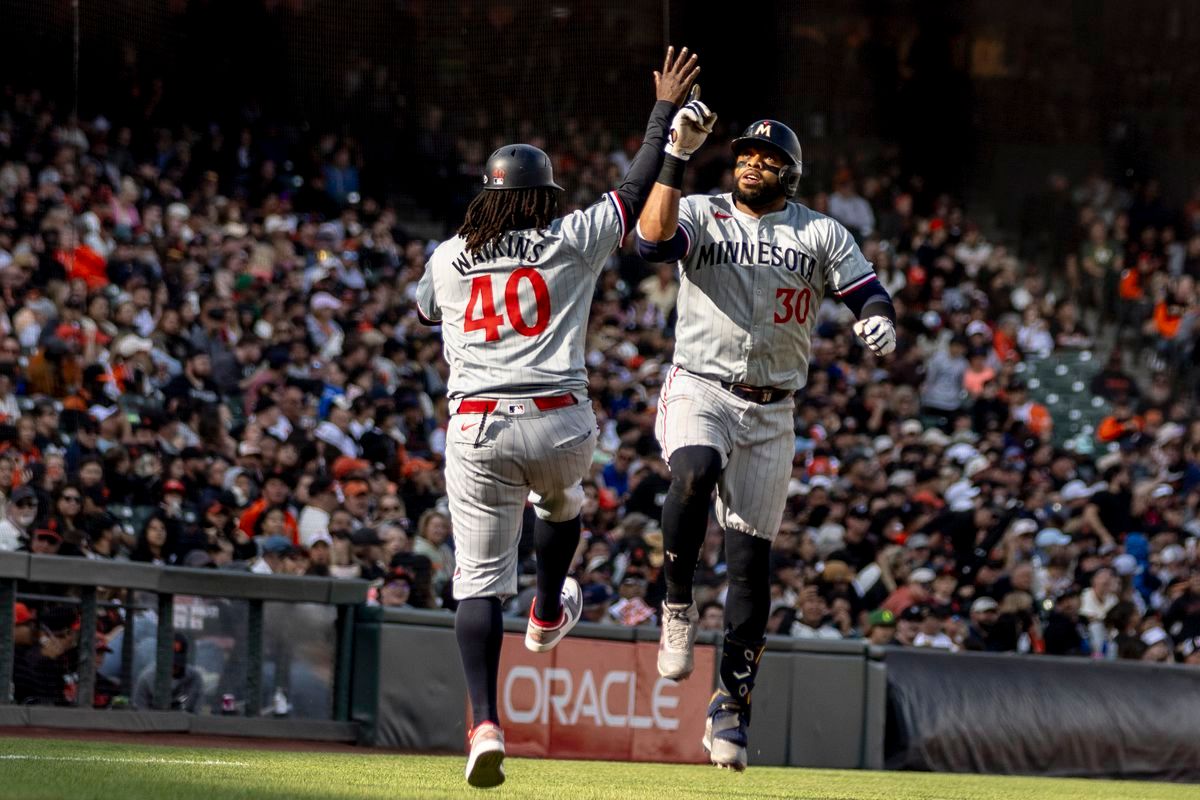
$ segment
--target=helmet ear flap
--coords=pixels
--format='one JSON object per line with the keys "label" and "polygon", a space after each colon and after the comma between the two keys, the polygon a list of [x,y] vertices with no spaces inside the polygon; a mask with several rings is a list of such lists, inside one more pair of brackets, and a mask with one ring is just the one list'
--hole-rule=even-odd
{"label": "helmet ear flap", "polygon": [[802,164],[784,166],[778,173],[778,178],[786,196],[793,197],[797,194],[802,176]]}

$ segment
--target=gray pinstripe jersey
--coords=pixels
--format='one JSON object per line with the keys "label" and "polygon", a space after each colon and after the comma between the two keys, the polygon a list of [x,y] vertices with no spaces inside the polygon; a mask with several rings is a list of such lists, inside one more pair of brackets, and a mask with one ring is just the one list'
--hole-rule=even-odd
{"label": "gray pinstripe jersey", "polygon": [[417,302],[423,316],[441,322],[445,356],[451,368],[447,396],[528,397],[568,391],[587,392],[587,373],[584,358],[584,338],[596,276],[626,233],[625,211],[614,191],[589,207],[553,221],[547,229],[509,232],[488,252],[474,256],[464,250],[465,240],[457,236],[437,246],[418,285]]}
{"label": "gray pinstripe jersey", "polygon": [[680,200],[679,225],[688,241],[688,251],[680,263],[681,286],[679,294],[674,362],[691,372],[719,380],[799,390],[806,384],[811,332],[826,291],[840,297],[875,277],[874,270],[842,223],[791,201],[783,210],[757,218],[737,210],[729,193],[720,196],[692,195]]}

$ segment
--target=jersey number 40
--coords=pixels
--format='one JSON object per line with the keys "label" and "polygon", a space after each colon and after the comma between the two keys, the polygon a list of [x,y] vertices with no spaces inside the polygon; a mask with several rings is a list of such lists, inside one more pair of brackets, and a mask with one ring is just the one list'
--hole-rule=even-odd
{"label": "jersey number 40", "polygon": [[[522,336],[535,336],[545,331],[549,324],[551,313],[549,292],[545,280],[534,268],[520,267],[511,273],[504,286],[504,304],[511,327]],[[498,341],[501,337],[501,328],[505,322],[504,316],[496,312],[492,284],[492,276],[481,275],[472,280],[463,328],[464,332],[485,330],[485,342]],[[536,320],[530,325],[523,314],[518,293],[522,279],[527,280],[532,290],[536,305]],[[477,305],[479,313],[475,315]]]}

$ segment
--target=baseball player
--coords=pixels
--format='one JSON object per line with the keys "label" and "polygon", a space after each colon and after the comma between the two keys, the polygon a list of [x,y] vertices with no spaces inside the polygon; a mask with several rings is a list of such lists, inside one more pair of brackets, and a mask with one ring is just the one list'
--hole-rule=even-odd
{"label": "baseball player", "polygon": [[667,589],[658,661],[660,675],[680,681],[692,673],[697,614],[692,598],[693,577],[715,488],[717,521],[723,526],[729,579],[720,686],[709,708],[704,744],[714,764],[739,770],[746,768],[750,702],[769,613],[769,551],[782,519],[794,452],[794,393],[806,384],[812,330],[824,295],[831,292],[856,314],[855,332],[871,350],[882,357],[895,350],[895,312],[889,296],[844,225],[788,199],[796,194],[803,166],[797,135],[776,120],[757,121],[733,142],[735,188],[729,195],[680,197],[684,165],[712,125],[691,126],[686,118],[638,223],[639,250],[648,261],[679,261],[680,281],[674,362],[662,386],[655,431],[673,475],[662,515]]}
{"label": "baseball player", "polygon": [[466,777],[471,786],[486,787],[503,783],[504,741],[498,718],[497,683],[502,636],[501,598],[517,594],[517,548],[526,497],[536,510],[537,591],[527,626],[525,646],[536,653],[551,650],[579,620],[582,607],[581,587],[567,575],[580,538],[581,481],[590,466],[598,428],[587,394],[584,342],[595,279],[643,206],[662,163],[669,124],[699,71],[696,56],[671,49],[655,79],[657,98],[643,142],[620,187],[586,209],[558,217],[559,192],[547,154],[525,143],[501,147],[486,161],[482,193],[471,202],[458,235],[437,247],[417,288],[418,310],[427,324],[441,324],[445,357],[451,369],[447,387],[451,415],[446,438],[446,474],[457,566],[453,576],[453,593],[458,602],[455,626],[473,713]]}

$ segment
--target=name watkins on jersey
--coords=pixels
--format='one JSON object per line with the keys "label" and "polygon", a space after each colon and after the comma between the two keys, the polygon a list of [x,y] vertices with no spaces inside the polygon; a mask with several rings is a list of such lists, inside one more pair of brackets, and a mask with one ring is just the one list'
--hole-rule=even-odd
{"label": "name watkins on jersey", "polygon": [[729,264],[783,267],[792,272],[799,270],[802,278],[810,283],[817,263],[813,257],[795,248],[785,248],[765,241],[753,242],[716,241],[702,245],[699,249],[695,262],[697,268],[710,265]]}
{"label": "name watkins on jersey", "polygon": [[464,250],[452,263],[454,267],[464,277],[475,265],[503,257],[518,259],[525,264],[536,263],[546,246],[545,241],[537,242],[519,234],[511,233],[497,242],[486,245],[481,252],[472,254]]}

